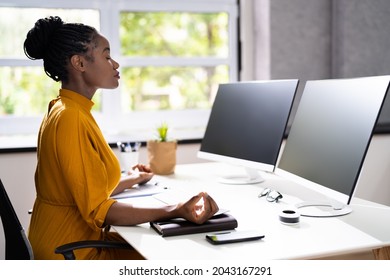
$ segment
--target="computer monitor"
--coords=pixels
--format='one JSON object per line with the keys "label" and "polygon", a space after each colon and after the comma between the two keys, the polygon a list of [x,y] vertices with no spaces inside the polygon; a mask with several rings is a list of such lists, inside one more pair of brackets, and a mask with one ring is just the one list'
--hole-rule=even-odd
{"label": "computer monitor", "polygon": [[296,206],[303,216],[338,216],[347,214],[352,211],[348,206],[353,196],[368,147],[371,140],[374,127],[376,123],[388,89],[390,76],[380,76],[358,78],[308,81],[305,85],[292,125],[278,164],[275,173],[296,181],[322,195],[315,201],[304,201]]}
{"label": "computer monitor", "polygon": [[220,182],[234,184],[251,184],[264,181],[259,171],[274,171],[285,132],[299,80],[295,79],[284,80],[258,81],[220,84],[213,104],[208,122],[198,155],[199,158],[239,165],[245,168],[246,173],[224,177]]}

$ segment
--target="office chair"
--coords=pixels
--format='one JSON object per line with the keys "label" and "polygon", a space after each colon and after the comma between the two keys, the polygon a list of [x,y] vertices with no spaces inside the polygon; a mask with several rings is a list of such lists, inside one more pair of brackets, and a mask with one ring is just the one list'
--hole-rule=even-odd
{"label": "office chair", "polygon": [[0,215],[2,222],[4,231],[5,241],[5,260],[30,260],[34,259],[34,257],[31,245],[19,220],[9,198],[7,194],[4,185],[0,179]]}
{"label": "office chair", "polygon": [[[0,178],[0,216],[2,221],[5,238],[5,260],[33,260],[34,258],[32,247],[18,218],[11,202],[8,196],[4,186]],[[106,248],[133,249],[129,243],[113,241],[89,240],[85,240],[83,241],[77,241],[62,245],[55,249],[55,253],[62,254],[65,260],[76,260],[74,251],[78,249],[89,248]]]}

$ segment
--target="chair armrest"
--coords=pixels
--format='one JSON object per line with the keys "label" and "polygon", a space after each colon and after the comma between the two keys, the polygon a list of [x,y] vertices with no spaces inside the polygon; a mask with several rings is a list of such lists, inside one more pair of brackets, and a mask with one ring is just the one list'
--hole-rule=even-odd
{"label": "chair armrest", "polygon": [[65,244],[60,246],[55,249],[55,253],[57,254],[61,254],[63,255],[65,260],[75,260],[74,250],[86,248],[110,248],[129,249],[133,249],[133,248],[130,244],[123,242],[112,241],[92,240],[85,240],[83,241],[78,241]]}

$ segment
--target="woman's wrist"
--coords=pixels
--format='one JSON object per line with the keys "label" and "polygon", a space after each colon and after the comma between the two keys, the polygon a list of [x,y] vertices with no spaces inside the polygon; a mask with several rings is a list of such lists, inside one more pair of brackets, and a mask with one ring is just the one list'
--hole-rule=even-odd
{"label": "woman's wrist", "polygon": [[183,217],[181,209],[181,204],[177,204],[175,205],[170,205],[166,206],[165,211],[166,209],[167,216],[166,218],[170,219],[177,218],[181,218]]}

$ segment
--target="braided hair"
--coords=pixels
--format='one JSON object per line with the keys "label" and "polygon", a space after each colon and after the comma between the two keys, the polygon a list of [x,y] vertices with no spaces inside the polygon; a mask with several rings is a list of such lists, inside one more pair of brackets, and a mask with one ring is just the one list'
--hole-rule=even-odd
{"label": "braided hair", "polygon": [[90,44],[95,38],[98,33],[95,28],[83,24],[75,23],[64,23],[61,18],[57,16],[51,16],[46,18],[40,19],[36,22],[34,26],[27,34],[24,44],[24,52],[28,58],[34,60],[43,59],[45,73],[55,81],[68,82],[68,75],[67,66],[72,56],[77,54],[82,55],[86,55]]}

